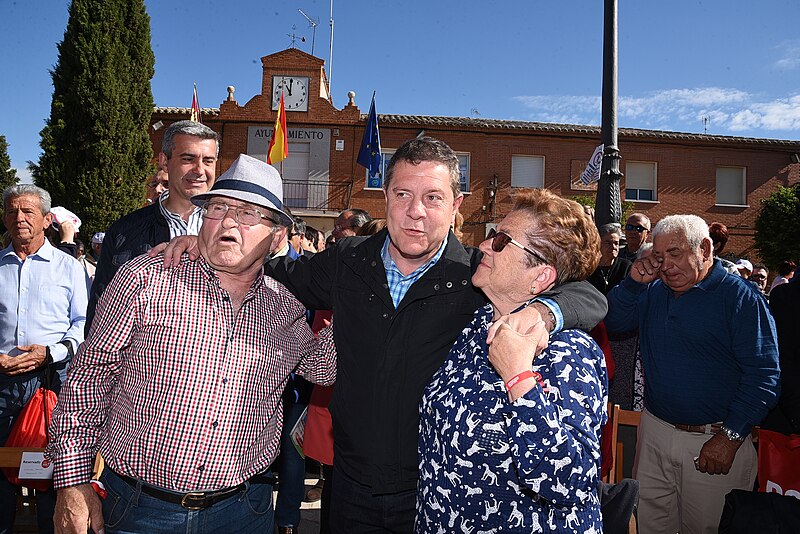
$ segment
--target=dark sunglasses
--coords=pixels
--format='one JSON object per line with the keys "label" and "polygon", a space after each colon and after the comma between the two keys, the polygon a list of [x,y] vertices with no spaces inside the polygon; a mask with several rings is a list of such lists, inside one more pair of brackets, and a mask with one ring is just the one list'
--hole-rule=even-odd
{"label": "dark sunglasses", "polygon": [[644,227],[640,225],[636,225],[630,224],[629,223],[625,225],[625,230],[628,231],[636,231],[637,233],[641,233],[647,231],[649,231],[649,229]]}
{"label": "dark sunglasses", "polygon": [[491,249],[495,252],[502,252],[506,246],[510,243],[532,255],[540,262],[544,264],[549,263],[540,254],[526,247],[512,238],[511,236],[502,231],[498,232],[493,227],[488,233],[486,239],[492,241]]}

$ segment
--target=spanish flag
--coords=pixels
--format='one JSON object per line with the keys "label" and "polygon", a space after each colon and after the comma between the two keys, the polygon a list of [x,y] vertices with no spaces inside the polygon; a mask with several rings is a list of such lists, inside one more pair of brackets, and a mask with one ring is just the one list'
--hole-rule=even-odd
{"label": "spanish flag", "polygon": [[201,115],[198,98],[196,84],[194,84],[193,98],[192,103],[190,117],[190,121],[201,122]]}
{"label": "spanish flag", "polygon": [[269,146],[267,158],[267,163],[272,164],[278,163],[288,157],[288,141],[284,101],[284,95],[282,91],[278,112],[275,123],[273,136]]}

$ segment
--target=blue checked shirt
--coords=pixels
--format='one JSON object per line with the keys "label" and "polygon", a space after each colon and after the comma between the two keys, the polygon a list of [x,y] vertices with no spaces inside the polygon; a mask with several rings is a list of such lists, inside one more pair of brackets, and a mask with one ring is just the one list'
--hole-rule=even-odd
{"label": "blue checked shirt", "polygon": [[389,289],[395,308],[399,305],[409,288],[420,278],[434,265],[439,261],[448,242],[448,237],[446,237],[434,257],[407,276],[403,275],[400,271],[389,253],[390,238],[387,234],[381,253],[382,258],[386,273]]}

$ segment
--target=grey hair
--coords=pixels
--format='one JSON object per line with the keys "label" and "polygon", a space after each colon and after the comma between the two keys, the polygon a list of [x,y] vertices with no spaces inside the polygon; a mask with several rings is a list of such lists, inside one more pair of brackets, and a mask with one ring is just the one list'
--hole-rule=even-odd
{"label": "grey hair", "polygon": [[636,259],[640,259],[648,252],[652,249],[653,245],[651,242],[644,242],[640,247],[636,254]]}
{"label": "grey hair", "polygon": [[52,202],[50,194],[45,190],[32,184],[17,184],[7,187],[3,192],[3,203],[4,207],[8,207],[8,201],[12,198],[29,195],[32,196],[36,196],[39,200],[42,215],[47,215],[51,210],[51,206]]}
{"label": "grey hair", "polygon": [[660,220],[656,225],[653,231],[653,239],[663,234],[681,233],[686,239],[689,245],[694,249],[698,248],[704,240],[710,241],[709,229],[707,224],[701,217],[694,215],[671,215]]}
{"label": "grey hair", "polygon": [[162,142],[162,152],[166,155],[167,159],[171,158],[175,146],[174,135],[188,135],[202,139],[213,139],[216,144],[216,155],[219,156],[219,135],[212,129],[200,123],[188,120],[182,120],[171,124],[170,126],[166,128]]}
{"label": "grey hair", "polygon": [[366,210],[356,208],[352,208],[345,211],[351,215],[350,222],[354,229],[360,228],[372,220],[371,216],[369,214]]}
{"label": "grey hair", "polygon": [[621,235],[621,228],[620,224],[616,223],[608,223],[599,227],[598,231],[601,238],[609,234],[614,234]]}

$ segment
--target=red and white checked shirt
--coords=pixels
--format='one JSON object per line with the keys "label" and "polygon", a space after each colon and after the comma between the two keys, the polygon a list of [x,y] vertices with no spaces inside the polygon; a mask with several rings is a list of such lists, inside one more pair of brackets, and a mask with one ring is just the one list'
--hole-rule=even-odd
{"label": "red and white checked shirt", "polygon": [[144,256],[134,259],[120,269],[98,303],[97,314],[85,343],[78,350],[54,411],[48,455],[54,462],[54,482],[56,489],[89,482],[95,456],[99,449],[108,466],[118,473],[142,479],[145,483],[178,492],[214,490],[234,486],[267,469],[277,455],[282,424],[281,394],[292,369],[314,383],[331,384],[336,378],[336,361],[332,332],[327,328],[315,339],[305,319],[305,309],[282,284],[261,275],[252,285],[239,312],[235,313],[228,293],[222,289],[215,271],[201,258],[194,262],[185,260],[175,269],[162,269],[162,259]]}

